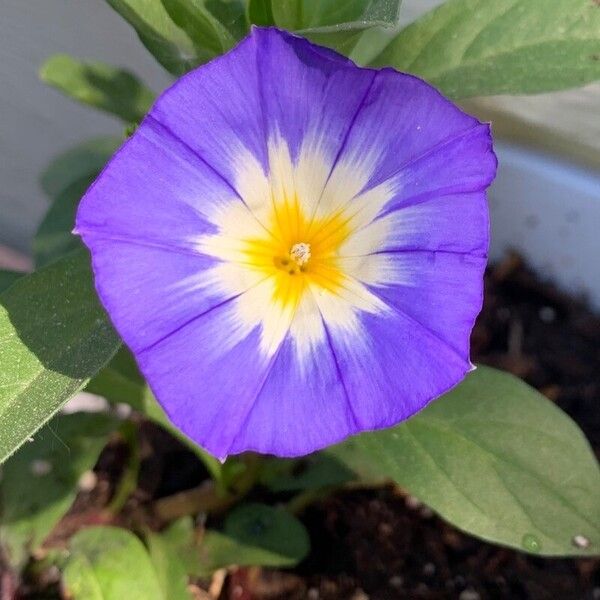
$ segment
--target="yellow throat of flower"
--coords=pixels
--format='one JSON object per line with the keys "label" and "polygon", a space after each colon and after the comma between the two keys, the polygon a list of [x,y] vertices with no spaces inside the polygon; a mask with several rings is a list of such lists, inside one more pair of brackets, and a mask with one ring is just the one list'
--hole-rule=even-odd
{"label": "yellow throat of flower", "polygon": [[305,290],[311,287],[318,286],[334,293],[343,285],[344,276],[339,264],[338,250],[349,234],[347,221],[342,214],[334,214],[321,219],[305,214],[298,197],[278,203],[274,202],[271,216],[265,228],[264,236],[246,240],[242,250],[248,267],[262,272],[265,276],[274,278],[274,295],[273,300],[289,308],[296,306]]}

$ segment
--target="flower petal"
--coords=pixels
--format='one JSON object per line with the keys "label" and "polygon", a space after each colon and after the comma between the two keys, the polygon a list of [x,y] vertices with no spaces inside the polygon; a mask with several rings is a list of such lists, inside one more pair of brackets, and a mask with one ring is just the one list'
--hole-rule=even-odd
{"label": "flower petal", "polygon": [[[496,172],[489,127],[468,116],[420,79],[389,70],[360,69],[338,54],[276,29],[256,29],[232,51],[183,77],[159,98],[151,112],[86,194],[77,213],[77,229],[92,252],[97,290],[119,333],[132,349],[147,380],[175,425],[217,457],[250,449],[287,456],[304,454],[360,431],[391,425],[408,417],[461,380],[470,368],[468,338],[481,302],[488,233],[485,189]],[[300,263],[291,250],[299,245],[307,249]]]}
{"label": "flower petal", "polygon": [[[469,361],[469,349],[470,335],[475,319],[481,308],[483,297],[482,281],[487,257],[474,255],[440,251],[417,251],[403,252],[383,253],[378,257],[387,261],[389,266],[386,283],[370,287],[372,292],[394,309],[409,317],[416,323],[423,325],[448,346],[454,348],[465,362]],[[411,343],[411,353],[415,349]]]}

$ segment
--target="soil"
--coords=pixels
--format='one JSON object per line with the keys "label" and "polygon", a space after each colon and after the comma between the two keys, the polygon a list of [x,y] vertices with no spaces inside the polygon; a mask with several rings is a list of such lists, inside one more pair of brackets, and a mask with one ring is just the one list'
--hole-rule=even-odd
{"label": "soil", "polygon": [[[241,600],[356,600],[423,599],[600,600],[600,560],[542,559],[491,545],[462,533],[435,516],[432,511],[398,489],[389,487],[340,492],[307,508],[301,517],[311,536],[312,553],[294,570],[247,568],[231,571],[221,584],[213,580],[210,596],[206,592],[211,582],[198,582],[193,588],[198,599]],[[550,284],[539,280],[514,253],[487,271],[484,307],[472,334],[472,360],[512,372],[540,390],[577,421],[600,458],[600,318],[589,311],[584,300],[567,296]],[[142,468],[139,486],[115,522],[138,529],[141,524],[157,525],[145,508],[154,500],[200,485],[207,475],[195,458],[167,433],[147,422],[140,422]],[[98,480],[93,492],[80,494],[71,511],[52,534],[49,544],[61,546],[82,525],[98,522],[101,509],[106,506],[126,458],[122,443],[114,442],[104,451],[95,470]],[[22,584],[19,599],[61,598],[55,574],[44,574]]]}

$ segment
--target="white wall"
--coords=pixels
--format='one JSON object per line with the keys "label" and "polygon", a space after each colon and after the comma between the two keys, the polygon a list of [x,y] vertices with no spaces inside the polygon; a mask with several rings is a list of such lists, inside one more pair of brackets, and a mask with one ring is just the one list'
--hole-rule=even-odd
{"label": "white wall", "polygon": [[46,207],[46,200],[38,186],[38,176],[54,155],[91,136],[122,132],[121,126],[116,120],[70,101],[38,81],[37,70],[46,57],[56,52],[65,52],[84,58],[101,60],[134,69],[155,89],[160,90],[167,84],[168,78],[139,42],[133,30],[102,0],[0,0],[0,243],[28,251],[31,238]]}

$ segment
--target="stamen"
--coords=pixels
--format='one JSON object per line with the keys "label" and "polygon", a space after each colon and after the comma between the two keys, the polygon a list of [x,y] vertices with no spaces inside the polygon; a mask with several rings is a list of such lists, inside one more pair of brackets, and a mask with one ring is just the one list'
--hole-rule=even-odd
{"label": "stamen", "polygon": [[311,251],[310,244],[302,242],[293,245],[290,251],[290,257],[297,265],[302,266],[306,264],[310,260],[311,256]]}

